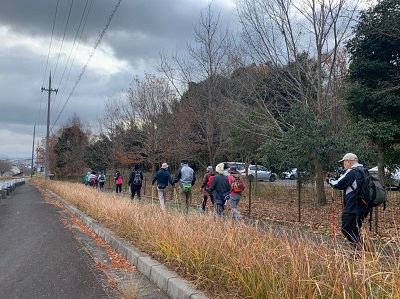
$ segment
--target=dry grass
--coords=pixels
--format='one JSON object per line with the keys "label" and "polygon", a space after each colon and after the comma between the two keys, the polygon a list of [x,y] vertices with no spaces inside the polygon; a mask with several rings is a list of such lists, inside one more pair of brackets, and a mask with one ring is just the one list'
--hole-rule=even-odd
{"label": "dry grass", "polygon": [[301,234],[296,235],[285,233],[277,235],[272,229],[267,230],[241,223],[221,222],[209,216],[195,213],[186,216],[171,210],[164,212],[159,211],[159,207],[127,200],[114,194],[101,193],[78,184],[62,182],[32,180],[38,185],[53,191],[140,249],[147,252],[167,264],[168,267],[175,270],[212,298],[400,298],[400,253],[398,248],[386,244],[386,254],[364,252],[356,259],[342,248],[335,252],[327,243],[316,242]]}

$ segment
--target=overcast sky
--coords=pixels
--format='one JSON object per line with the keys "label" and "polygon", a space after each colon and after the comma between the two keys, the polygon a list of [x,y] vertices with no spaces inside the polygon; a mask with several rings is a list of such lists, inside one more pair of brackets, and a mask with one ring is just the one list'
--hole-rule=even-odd
{"label": "overcast sky", "polygon": [[[201,11],[205,13],[209,1],[203,0],[122,0],[100,44],[92,56],[96,43],[119,0],[34,0],[0,0],[0,157],[17,158],[30,158],[32,153],[33,131],[36,123],[35,148],[39,139],[46,136],[47,110],[48,92],[41,92],[41,87],[49,89],[49,74],[52,73],[52,89],[58,89],[58,94],[52,93],[50,127],[53,127],[54,121],[58,118],[56,125],[62,125],[75,113],[89,122],[93,122],[104,114],[104,102],[110,99],[119,98],[124,90],[128,89],[134,76],[143,76],[145,72],[157,74],[156,69],[160,61],[160,53],[169,53],[174,50],[185,51],[187,42],[194,38],[194,26],[197,26]],[[233,0],[214,0],[211,6],[221,14],[221,25],[237,28],[236,12]],[[85,72],[79,79],[86,64]]]}

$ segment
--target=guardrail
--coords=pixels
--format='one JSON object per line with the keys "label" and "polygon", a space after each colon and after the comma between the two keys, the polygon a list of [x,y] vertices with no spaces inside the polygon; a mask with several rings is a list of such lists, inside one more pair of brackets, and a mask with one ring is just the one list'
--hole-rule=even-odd
{"label": "guardrail", "polygon": [[8,180],[0,181],[0,198],[5,198],[10,195],[14,190],[15,192],[15,188],[24,184],[25,184],[25,178],[15,178],[17,179],[12,179]]}

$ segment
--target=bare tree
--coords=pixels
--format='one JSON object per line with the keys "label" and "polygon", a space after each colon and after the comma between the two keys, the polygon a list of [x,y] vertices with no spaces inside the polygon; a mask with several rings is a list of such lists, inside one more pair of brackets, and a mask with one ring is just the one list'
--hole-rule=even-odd
{"label": "bare tree", "polygon": [[135,125],[131,120],[127,118],[124,112],[124,106],[127,104],[121,99],[110,99],[105,104],[105,114],[97,121],[99,134],[92,140],[92,144],[99,142],[101,146],[95,147],[97,159],[103,163],[105,163],[101,166],[107,169],[112,169],[114,173],[119,167],[129,167],[134,162],[140,162],[140,157],[137,152],[130,145],[130,140],[139,138],[138,136],[130,135],[132,126],[135,127]]}
{"label": "bare tree", "polygon": [[128,92],[127,104],[124,108],[125,114],[125,118],[134,123],[139,127],[141,134],[139,139],[141,146],[137,149],[147,162],[151,164],[153,173],[156,171],[156,164],[161,162],[165,157],[172,142],[168,142],[169,137],[165,130],[165,119],[168,115],[171,103],[175,98],[175,94],[166,79],[158,78],[154,75],[150,74],[146,74],[144,80],[137,77],[133,80],[132,86]]}
{"label": "bare tree", "polygon": [[187,56],[173,55],[171,64],[162,56],[161,69],[176,89],[180,97],[179,113],[175,115],[174,123],[175,133],[178,141],[176,145],[180,147],[181,154],[196,159],[202,164],[213,165],[217,156],[225,151],[228,147],[229,107],[228,89],[229,85],[228,79],[232,69],[231,57],[232,53],[232,44],[228,29],[221,31],[220,20],[220,14],[214,16],[210,3],[207,12],[200,15],[199,23],[195,30],[195,43],[187,45]]}
{"label": "bare tree", "polygon": [[[264,130],[265,134],[270,138],[279,138],[279,133],[283,133],[282,128],[291,124],[283,123],[275,104],[287,103],[290,107],[291,103],[300,103],[313,112],[317,119],[327,121],[332,114],[332,110],[337,108],[338,103],[334,93],[337,89],[338,63],[343,63],[338,58],[344,42],[350,32],[350,27],[357,12],[358,1],[337,0],[238,0],[238,14],[243,27],[243,39],[247,47],[247,54],[260,66],[265,66],[268,70],[271,80],[264,82],[265,90],[270,100],[265,102],[266,96],[261,96],[256,104],[265,116],[267,122],[273,130]],[[323,185],[324,172],[321,163],[315,155],[310,155],[310,161],[315,169],[318,194],[316,200],[319,204],[324,204],[326,200]]]}

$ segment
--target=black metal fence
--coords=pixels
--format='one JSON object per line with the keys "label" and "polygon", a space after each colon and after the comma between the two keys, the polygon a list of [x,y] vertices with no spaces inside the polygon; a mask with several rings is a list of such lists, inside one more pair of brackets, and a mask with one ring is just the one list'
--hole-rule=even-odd
{"label": "black metal fence", "polygon": [[[317,194],[315,184],[311,183],[305,184],[300,184],[295,180],[279,180],[275,182],[250,183],[243,197],[244,210],[248,214],[255,217],[266,218],[285,222],[298,223],[314,229],[321,229],[329,231],[335,230],[340,233],[342,206],[342,191],[333,189],[329,185],[325,185],[326,204],[322,205],[318,204],[316,200]],[[374,208],[372,215],[372,224],[370,229],[373,233],[385,236],[398,236],[400,233],[400,190],[388,190],[388,196],[385,210],[383,205]],[[369,226],[369,219],[364,224]]]}

